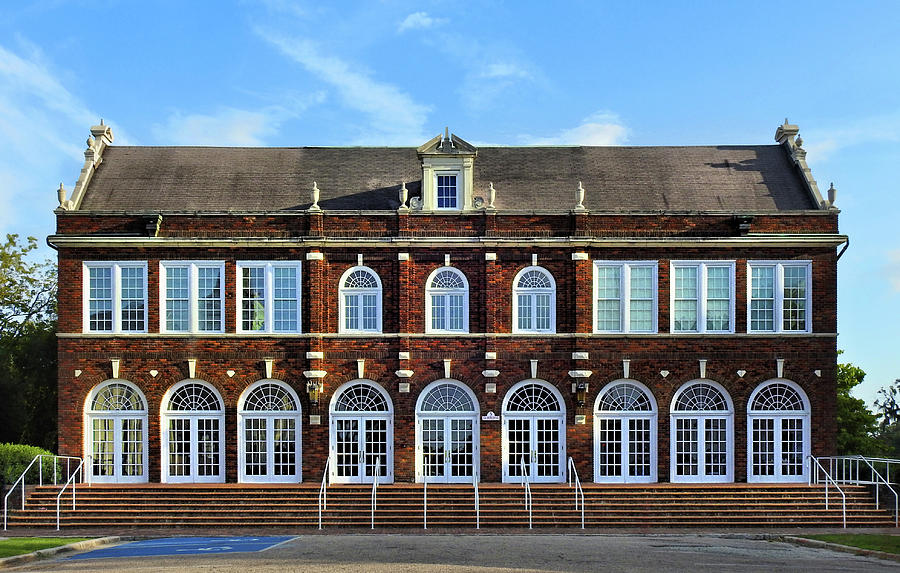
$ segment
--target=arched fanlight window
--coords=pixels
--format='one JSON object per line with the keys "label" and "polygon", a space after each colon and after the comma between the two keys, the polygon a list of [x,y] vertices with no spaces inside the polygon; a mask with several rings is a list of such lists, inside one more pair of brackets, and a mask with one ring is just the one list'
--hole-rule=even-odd
{"label": "arched fanlight window", "polygon": [[644,390],[631,383],[619,383],[614,385],[601,394],[598,405],[597,411],[601,412],[652,411],[654,408],[648,395]]}
{"label": "arched fanlight window", "polygon": [[186,482],[197,483],[224,483],[224,402],[216,389],[202,380],[185,380],[174,385],[163,398],[161,415],[162,451],[162,481],[170,483]]}
{"label": "arched fanlight window", "polygon": [[561,410],[561,405],[556,395],[544,384],[530,383],[520,387],[513,393],[509,397],[504,408],[508,412],[555,412]]}
{"label": "arched fanlight window", "polygon": [[444,382],[432,387],[423,398],[419,410],[422,412],[472,412],[476,411],[475,403],[469,392],[465,391],[459,383]]}
{"label": "arched fanlight window", "polygon": [[670,416],[671,478],[673,482],[729,482],[733,480],[733,408],[727,392],[721,385],[710,380],[697,380],[685,384],[677,392],[672,403]]}
{"label": "arched fanlight window", "polygon": [[301,414],[298,396],[286,383],[276,380],[262,380],[248,387],[238,401],[238,452],[239,478],[241,482],[294,483],[301,481]]}
{"label": "arched fanlight window", "polygon": [[468,332],[468,300],[469,296],[468,283],[464,275],[457,269],[450,267],[443,267],[433,271],[427,282],[426,295],[426,332],[433,333],[453,332],[462,333]]}
{"label": "arched fanlight window", "polygon": [[339,328],[340,332],[349,333],[380,333],[382,329],[382,284],[377,274],[372,269],[362,266],[358,266],[347,270],[341,278],[339,297],[340,317]]}
{"label": "arched fanlight window", "polygon": [[533,266],[521,270],[516,276],[513,283],[513,333],[553,333],[556,329],[555,319],[556,309],[556,287],[554,279],[547,270],[541,267]]}
{"label": "arched fanlight window", "polygon": [[674,405],[674,410],[686,412],[693,411],[727,411],[730,409],[722,391],[711,385],[706,383],[696,383],[688,387],[679,393],[678,397]]}
{"label": "arched fanlight window", "polygon": [[389,410],[387,401],[382,393],[377,390],[370,384],[355,384],[343,390],[333,408],[335,412],[386,412]]}
{"label": "arched fanlight window", "polygon": [[111,380],[95,387],[87,397],[85,411],[86,420],[84,441],[86,461],[93,481],[110,483],[143,482],[148,481],[147,425],[148,415],[146,399],[136,386],[124,380]]}
{"label": "arched fanlight window", "polygon": [[656,403],[649,389],[641,383],[631,380],[619,380],[606,385],[598,395],[594,410],[594,436],[595,458],[594,470],[596,482],[615,483],[655,482],[657,478],[657,416]]}
{"label": "arched fanlight window", "polygon": [[761,383],[751,395],[748,404],[748,482],[806,482],[808,474],[806,460],[811,448],[809,401],[804,391],[795,383],[781,378]]}

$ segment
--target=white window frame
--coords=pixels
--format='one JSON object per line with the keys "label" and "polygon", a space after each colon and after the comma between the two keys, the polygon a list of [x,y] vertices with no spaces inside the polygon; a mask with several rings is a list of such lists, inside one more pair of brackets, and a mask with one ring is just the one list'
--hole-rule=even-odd
{"label": "white window frame", "polygon": [[[658,261],[647,260],[638,261],[594,260],[592,315],[594,333],[658,333]],[[616,330],[603,330],[598,328],[598,317],[599,271],[600,267],[618,267],[620,284],[620,320],[621,328]],[[636,267],[648,267],[652,269],[652,279],[651,328],[647,330],[634,330],[630,329],[631,275],[631,270]]]}
{"label": "white window frame", "polygon": [[[273,379],[262,379],[248,386],[241,394],[238,400],[237,407],[238,479],[239,483],[302,483],[302,419],[303,415],[301,403],[298,395],[291,386],[281,380]],[[295,474],[291,476],[275,476],[268,473],[262,476],[248,476],[246,472],[246,438],[245,427],[247,419],[263,419],[267,420],[266,435],[267,447],[272,442],[271,438],[274,434],[273,423],[275,419],[292,419],[295,423]],[[279,387],[288,393],[295,403],[297,410],[245,410],[246,399],[258,388],[267,384],[271,384]],[[269,468],[274,457],[274,450],[267,450]]]}
{"label": "white window frame", "polygon": [[[417,484],[427,481],[431,483],[471,483],[473,478],[468,476],[460,477],[454,477],[448,474],[440,477],[424,476],[424,458],[422,433],[423,420],[440,419],[446,422],[445,431],[451,420],[458,419],[472,421],[472,471],[476,480],[480,482],[480,426],[479,419],[480,407],[476,394],[465,384],[455,379],[443,378],[435,381],[427,385],[420,393],[416,403],[415,445],[416,451],[415,467]],[[471,411],[424,411],[422,407],[424,400],[433,389],[441,384],[450,384],[457,387],[470,398],[475,408]]]}
{"label": "white window frame", "polygon": [[[236,296],[236,320],[235,327],[237,333],[246,334],[269,334],[302,333],[302,270],[300,261],[236,261],[236,280],[235,284]],[[274,316],[274,272],[276,268],[295,268],[297,275],[296,307],[297,317],[297,328],[293,330],[276,330]],[[257,268],[264,267],[264,328],[260,330],[247,330],[243,329],[242,312],[243,301],[242,274],[243,268]]]}
{"label": "white window frame", "polygon": [[[83,332],[88,333],[115,334],[135,334],[148,332],[148,277],[146,261],[83,261]],[[112,306],[113,318],[113,325],[111,330],[90,330],[90,268],[112,268],[112,290],[113,302]],[[143,318],[144,328],[140,330],[122,330],[122,323],[121,268],[142,268],[144,288],[143,297],[144,314]]]}
{"label": "white window frame", "polygon": [[[594,426],[593,440],[594,444],[594,481],[598,483],[654,483],[658,481],[658,404],[652,391],[645,385],[635,379],[617,379],[605,385],[597,395],[593,408]],[[623,448],[621,455],[622,461],[622,476],[601,476],[600,469],[600,431],[601,419],[622,419],[622,442],[630,446],[630,442],[628,422],[633,419],[648,420],[650,425],[650,476],[630,476],[627,471],[629,463],[628,458],[629,451]],[[599,406],[604,396],[614,387],[623,384],[633,386],[641,391],[648,397],[652,410],[648,411],[628,410],[600,410]]]}
{"label": "white window frame", "polygon": [[[164,394],[160,406],[160,427],[161,483],[225,483],[225,459],[228,454],[225,448],[225,419],[224,400],[220,392],[211,384],[201,379],[186,379],[172,385]],[[169,476],[169,455],[170,445],[168,432],[170,419],[190,419],[190,431],[191,449],[190,454],[191,474],[184,476]],[[198,422],[202,419],[218,419],[218,445],[219,461],[218,474],[213,476],[197,476],[198,458],[199,451],[198,444]],[[172,395],[182,387],[190,384],[196,384],[207,387],[214,394],[222,408],[217,410],[169,410],[168,406]]]}
{"label": "white window frame", "polygon": [[[381,334],[383,331],[383,284],[378,273],[370,267],[362,265],[356,265],[346,270],[342,275],[339,282],[338,293],[339,313],[338,332],[341,334]],[[367,294],[372,294],[376,295],[376,315],[377,327],[374,329],[350,329],[345,327],[346,309],[345,298],[345,294],[353,294],[355,293],[360,295]],[[358,270],[362,270],[367,272],[374,276],[378,286],[374,289],[364,288],[346,288],[344,285],[347,279],[353,272]],[[362,314],[360,305],[359,324],[362,325]]]}
{"label": "white window frame", "polygon": [[[425,333],[431,333],[463,334],[469,332],[469,283],[464,273],[455,267],[447,266],[442,266],[434,270],[428,277],[426,281],[425,306],[426,310],[425,323]],[[463,299],[462,308],[462,317],[463,325],[461,329],[437,329],[432,327],[433,321],[433,315],[432,296],[443,296],[446,300],[449,295],[462,295]],[[461,279],[464,285],[464,289],[454,289],[432,288],[432,282],[438,274],[445,271],[450,271]],[[449,315],[448,313],[446,320],[449,326]],[[449,312],[449,304],[444,308]]]}
{"label": "white window frame", "polygon": [[[512,334],[551,334],[556,333],[556,313],[557,287],[556,282],[551,272],[542,266],[533,265],[524,267],[515,276],[512,283]],[[519,294],[532,294],[531,302],[532,316],[532,324],[536,325],[537,317],[535,299],[534,294],[550,294],[550,329],[533,328],[529,329],[519,329]],[[518,287],[519,280],[524,274],[535,269],[544,274],[549,278],[551,285],[550,289],[522,288]]]}
{"label": "white window frame", "polygon": [[[160,262],[159,283],[160,333],[223,333],[225,329],[225,285],[226,281],[224,261],[204,260],[169,260]],[[169,330],[166,325],[167,303],[167,284],[168,268],[188,267],[189,312],[188,325],[188,330]],[[221,283],[219,302],[220,318],[220,328],[215,330],[199,330],[199,270],[201,268],[219,268]]]}
{"label": "white window frame", "polygon": [[[329,405],[329,483],[371,483],[377,478],[379,483],[394,483],[394,406],[389,394],[381,385],[369,379],[355,379],[342,384],[335,390]],[[355,420],[359,421],[358,432],[361,445],[364,441],[365,431],[365,421],[367,420],[386,420],[386,467],[379,467],[379,476],[367,476],[365,470],[367,466],[365,460],[366,451],[362,448],[358,453],[362,460],[359,467],[364,470],[357,476],[338,476],[337,427],[337,420]],[[363,384],[369,386],[382,395],[387,405],[387,411],[339,411],[335,409],[344,391],[357,384]]]}
{"label": "white window frame", "polygon": [[[530,420],[530,438],[532,446],[537,442],[537,433],[536,420],[541,419],[554,420],[558,421],[559,445],[559,463],[557,476],[537,476],[534,470],[537,464],[536,456],[530,456],[529,471],[532,483],[564,483],[566,479],[566,450],[567,438],[566,403],[559,389],[548,381],[540,379],[527,379],[519,382],[510,387],[503,399],[501,407],[502,428],[501,451],[502,479],[503,483],[522,483],[522,477],[511,475],[509,463],[509,420],[525,419]],[[532,384],[542,386],[555,397],[560,409],[553,411],[508,411],[509,400],[523,387]]]}
{"label": "white window frame", "polygon": [[[675,483],[729,483],[734,481],[734,470],[735,448],[734,430],[735,426],[734,404],[729,392],[720,383],[707,379],[696,379],[684,383],[675,393],[670,404],[670,422],[669,426],[670,438],[670,482]],[[698,474],[694,476],[677,474],[677,460],[676,419],[693,419],[698,420]],[[706,445],[705,438],[707,423],[711,419],[725,419],[726,425],[726,475],[705,475],[705,461]],[[675,410],[676,406],[681,394],[694,385],[703,383],[713,387],[722,394],[728,408],[726,411],[718,410]]]}
{"label": "white window frame", "polygon": [[[462,200],[462,195],[460,186],[461,180],[461,174],[459,171],[451,170],[445,170],[437,171],[434,172],[434,209],[438,211],[459,211],[463,209]],[[439,207],[438,182],[440,176],[454,176],[456,179],[456,205],[452,207]]]}
{"label": "white window frame", "polygon": [[[677,334],[733,334],[735,330],[735,306],[736,302],[735,271],[736,266],[734,260],[713,261],[707,260],[671,260],[670,265],[669,285],[670,297],[670,333]],[[697,330],[675,330],[675,270],[680,267],[694,267],[698,269],[698,299]],[[707,279],[709,267],[728,267],[730,275],[729,286],[730,291],[729,312],[729,330],[707,330]]]}
{"label": "white window frame", "polygon": [[[799,482],[807,482],[809,478],[809,467],[807,463],[802,464],[803,474],[795,476],[784,476],[780,471],[781,463],[777,458],[774,463],[776,470],[775,474],[770,476],[757,475],[754,471],[753,462],[753,457],[756,450],[756,443],[753,438],[753,420],[760,419],[772,419],[776,421],[774,429],[776,444],[776,453],[782,453],[781,432],[783,419],[801,419],[803,424],[803,460],[811,454],[811,403],[808,396],[801,386],[792,381],[781,378],[774,378],[761,383],[752,391],[747,403],[747,483],[780,482],[794,483]],[[804,410],[753,410],[752,406],[758,394],[771,384],[783,384],[797,392],[804,405]]]}
{"label": "white window frame", "polygon": [[[808,260],[750,260],[747,264],[747,332],[752,333],[805,334],[812,332],[812,262]],[[774,267],[774,292],[774,311],[773,330],[752,330],[751,314],[752,290],[752,271],[753,267]],[[804,330],[784,330],[784,271],[785,267],[806,267],[806,324]]]}
{"label": "white window frame", "polygon": [[[83,447],[85,462],[85,471],[91,474],[89,481],[101,483],[147,483],[149,474],[148,428],[148,404],[145,394],[134,384],[124,379],[108,379],[92,388],[85,400],[83,434],[84,432]],[[112,419],[114,426],[114,472],[112,476],[103,476],[93,475],[93,419]],[[122,476],[122,420],[137,419],[141,421],[142,432],[142,474],[137,476]],[[126,386],[136,393],[142,402],[143,410],[93,410],[91,406],[96,396],[108,386],[114,384],[118,384]]]}

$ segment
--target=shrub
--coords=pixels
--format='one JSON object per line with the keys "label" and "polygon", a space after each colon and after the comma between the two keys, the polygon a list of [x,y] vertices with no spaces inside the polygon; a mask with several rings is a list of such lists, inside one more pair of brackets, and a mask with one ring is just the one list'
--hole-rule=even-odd
{"label": "shrub", "polygon": [[[19,444],[2,443],[0,447],[0,483],[12,485],[36,456],[40,454],[51,456],[53,453],[35,446]],[[44,483],[53,483],[54,473],[52,458],[43,458],[42,462]],[[38,482],[38,462],[35,462],[26,477],[26,484],[30,485]],[[65,480],[64,469],[57,463],[57,480]]]}

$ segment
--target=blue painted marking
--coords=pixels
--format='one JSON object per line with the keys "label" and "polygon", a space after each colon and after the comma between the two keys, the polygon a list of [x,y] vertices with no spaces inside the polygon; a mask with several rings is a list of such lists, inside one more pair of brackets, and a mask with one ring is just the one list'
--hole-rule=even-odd
{"label": "blue painted marking", "polygon": [[245,552],[258,552],[295,538],[292,536],[267,536],[265,537],[201,537],[167,538],[132,542],[113,547],[98,549],[67,558],[72,560],[83,559],[116,558],[155,556],[200,555]]}

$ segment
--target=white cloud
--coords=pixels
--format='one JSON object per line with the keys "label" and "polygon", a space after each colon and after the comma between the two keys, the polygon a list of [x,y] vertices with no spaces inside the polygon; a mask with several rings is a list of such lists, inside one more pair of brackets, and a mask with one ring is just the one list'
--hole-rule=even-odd
{"label": "white cloud", "polygon": [[409,30],[426,29],[432,28],[444,24],[448,20],[441,18],[435,18],[430,16],[425,12],[416,12],[410,14],[399,24],[398,33],[402,33]]}
{"label": "white cloud", "polygon": [[804,147],[808,153],[807,160],[812,164],[826,161],[835,153],[842,149],[862,144],[867,144],[881,142],[900,142],[900,111],[892,113],[861,118],[829,127],[816,127],[806,130],[801,127],[801,136],[804,140]]}
{"label": "white cloud", "polygon": [[628,130],[617,115],[607,112],[598,112],[588,117],[579,125],[573,128],[561,130],[558,134],[547,137],[525,135],[520,137],[521,142],[527,145],[573,145],[608,146],[625,144],[628,138]]}
{"label": "white cloud", "polygon": [[896,292],[900,293],[900,250],[896,250],[888,252],[888,262],[886,266],[887,276],[893,290]]}
{"label": "white cloud", "polygon": [[424,127],[430,107],[414,102],[413,98],[393,85],[373,79],[369,73],[337,57],[323,54],[315,43],[305,39],[289,38],[258,32],[261,36],[322,81],[334,88],[347,108],[364,114],[368,119],[366,126],[360,126],[360,134],[355,144],[406,145],[424,139]]}
{"label": "white cloud", "polygon": [[495,62],[486,65],[476,73],[479,78],[492,79],[508,78],[523,79],[532,79],[532,74],[522,67],[514,63],[508,62]]}

